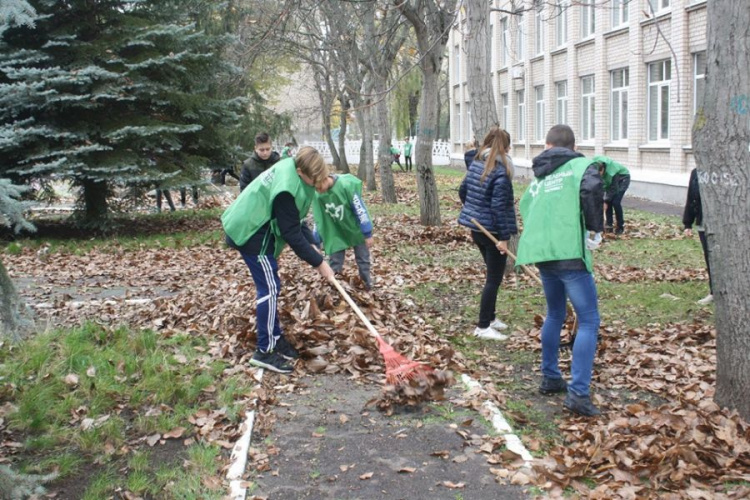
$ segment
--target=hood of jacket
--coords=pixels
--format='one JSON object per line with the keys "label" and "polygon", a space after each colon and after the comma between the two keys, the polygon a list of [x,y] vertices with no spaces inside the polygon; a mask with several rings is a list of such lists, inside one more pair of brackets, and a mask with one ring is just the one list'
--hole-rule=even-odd
{"label": "hood of jacket", "polygon": [[569,161],[576,158],[583,157],[582,154],[563,147],[553,147],[544,151],[532,160],[532,169],[536,178],[542,178],[552,173],[558,168]]}

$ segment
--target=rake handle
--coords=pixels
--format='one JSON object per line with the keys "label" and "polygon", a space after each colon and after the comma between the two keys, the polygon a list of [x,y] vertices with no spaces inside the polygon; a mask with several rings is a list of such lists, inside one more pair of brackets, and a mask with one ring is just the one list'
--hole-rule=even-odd
{"label": "rake handle", "polygon": [[329,279],[329,280],[336,288],[367,328],[371,334],[375,336],[377,340],[382,340],[381,335],[377,331],[369,320],[334,276]]}
{"label": "rake handle", "polygon": [[[500,242],[484,227],[474,218],[471,218],[470,221],[477,227],[496,245]],[[538,284],[542,285],[542,281],[536,273],[527,266],[521,264],[521,267],[524,271],[528,275],[535,280]],[[517,258],[511,251],[506,249],[506,253],[516,262]]]}

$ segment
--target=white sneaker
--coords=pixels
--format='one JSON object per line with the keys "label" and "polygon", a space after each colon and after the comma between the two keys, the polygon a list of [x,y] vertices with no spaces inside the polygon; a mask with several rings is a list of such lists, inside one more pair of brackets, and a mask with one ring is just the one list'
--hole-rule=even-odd
{"label": "white sneaker", "polygon": [[702,305],[707,305],[712,303],[713,301],[713,296],[714,295],[710,294],[708,295],[702,299],[697,301],[697,304]]}
{"label": "white sneaker", "polygon": [[500,340],[506,340],[508,337],[505,335],[498,332],[491,327],[483,328],[476,327],[473,333],[475,337],[483,339]]}
{"label": "white sneaker", "polygon": [[508,328],[508,325],[504,323],[498,319],[496,319],[490,324],[490,328],[495,329],[493,330],[499,331],[504,330]]}

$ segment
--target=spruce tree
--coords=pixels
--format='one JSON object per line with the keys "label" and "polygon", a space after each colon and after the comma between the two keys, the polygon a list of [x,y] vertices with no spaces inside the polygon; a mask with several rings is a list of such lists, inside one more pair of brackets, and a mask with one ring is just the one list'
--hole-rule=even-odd
{"label": "spruce tree", "polygon": [[243,116],[244,99],[210,91],[232,69],[220,56],[230,38],[205,34],[182,15],[176,16],[168,1],[36,0],[30,3],[39,15],[34,26],[11,26],[0,35],[0,176],[19,181],[65,179],[80,187],[83,221],[98,226],[109,216],[108,200],[116,188],[126,186],[173,187],[199,183],[200,168],[227,155],[224,128],[231,127]]}

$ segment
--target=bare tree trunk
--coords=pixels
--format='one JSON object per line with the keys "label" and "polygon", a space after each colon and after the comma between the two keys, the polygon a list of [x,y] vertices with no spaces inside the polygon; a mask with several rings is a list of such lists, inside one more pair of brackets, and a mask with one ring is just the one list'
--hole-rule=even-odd
{"label": "bare tree trunk", "polygon": [[33,325],[29,317],[29,312],[21,299],[18,295],[14,286],[4,266],[2,260],[0,260],[0,338],[10,338],[11,341],[18,341]]}
{"label": "bare tree trunk", "polygon": [[377,187],[374,162],[373,139],[373,135],[370,117],[372,109],[368,106],[360,109],[357,114],[360,123],[360,127],[362,134],[362,142],[360,150],[360,169],[361,173],[360,178],[364,180],[367,191],[375,191]]}
{"label": "bare tree trunk", "polygon": [[384,97],[386,82],[379,74],[374,76],[375,82],[374,88],[379,97],[379,99],[375,106],[378,125],[378,131],[380,135],[378,154],[378,164],[380,168],[381,188],[381,194],[384,202],[389,203],[397,203],[392,167],[391,140],[391,129],[387,101]]}
{"label": "bare tree trunk", "polygon": [[421,58],[419,64],[423,79],[420,107],[421,111],[420,123],[415,150],[415,158],[418,192],[420,199],[420,220],[423,225],[441,225],[439,198],[432,163],[432,150],[438,127],[438,99],[439,79],[450,27],[454,23],[456,0],[424,0],[416,3],[393,0],[393,4],[406,18],[413,27],[419,53]]}
{"label": "bare tree trunk", "polygon": [[490,71],[491,65],[489,34],[490,3],[485,0],[466,0],[468,20],[467,25],[471,27],[466,36],[467,56],[467,79],[471,106],[472,130],[475,139],[481,141],[491,127],[499,124]]}
{"label": "bare tree trunk", "polygon": [[750,122],[750,97],[747,93],[750,80],[750,31],[750,10],[745,3],[732,0],[714,0],[708,3],[708,34],[706,82],[703,105],[698,111],[693,129],[693,140],[700,186],[716,309],[717,345],[717,383],[715,399],[718,404],[737,410],[745,420],[750,420],[750,303],[750,227],[747,222],[750,211]]}
{"label": "bare tree trunk", "polygon": [[424,73],[422,94],[420,124],[415,147],[415,156],[414,161],[416,168],[417,186],[420,202],[420,221],[422,225],[429,226],[441,225],[439,198],[432,162],[432,152],[437,124],[437,92],[438,74],[434,73],[429,75]]}
{"label": "bare tree trunk", "polygon": [[342,96],[340,100],[341,104],[340,119],[339,150],[340,154],[340,160],[339,171],[346,173],[351,173],[346,155],[345,145],[347,128],[348,100]]}

